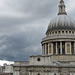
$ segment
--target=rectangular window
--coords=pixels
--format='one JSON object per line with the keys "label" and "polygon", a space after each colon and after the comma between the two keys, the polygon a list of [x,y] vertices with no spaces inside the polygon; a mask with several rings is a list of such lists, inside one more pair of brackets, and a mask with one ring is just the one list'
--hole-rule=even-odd
{"label": "rectangular window", "polygon": [[71,47],[70,42],[67,42],[67,53],[70,54],[71,50],[70,49]]}
{"label": "rectangular window", "polygon": [[49,43],[49,54],[52,53],[52,43]]}

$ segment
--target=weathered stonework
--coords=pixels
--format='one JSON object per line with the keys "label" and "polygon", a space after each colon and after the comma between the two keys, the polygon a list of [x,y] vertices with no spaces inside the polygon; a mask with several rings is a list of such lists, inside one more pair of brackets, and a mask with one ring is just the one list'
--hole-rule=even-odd
{"label": "weathered stonework", "polygon": [[75,62],[75,55],[59,55],[61,56],[57,55],[53,55],[55,56],[51,56],[51,60],[62,61],[71,61]]}
{"label": "weathered stonework", "polygon": [[36,55],[30,56],[30,60],[25,62],[26,61],[22,62],[20,61],[15,62],[13,66],[14,68],[14,75],[75,75],[75,23],[71,20],[72,19],[68,17],[66,12],[65,9],[65,5],[63,0],[60,0],[59,8],[59,12],[57,16],[52,20],[51,21],[48,27],[48,29],[46,33],[46,37],[42,39],[41,45],[42,43],[42,55]]}

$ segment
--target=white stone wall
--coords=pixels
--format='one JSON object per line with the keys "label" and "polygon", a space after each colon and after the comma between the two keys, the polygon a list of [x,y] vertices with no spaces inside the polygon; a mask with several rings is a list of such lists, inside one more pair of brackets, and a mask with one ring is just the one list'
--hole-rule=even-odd
{"label": "white stone wall", "polygon": [[[33,56],[31,57],[30,58],[30,65],[45,65],[46,64],[51,65],[52,63],[50,57],[42,56]],[[38,58],[40,58],[40,61],[38,61]]]}
{"label": "white stone wall", "polygon": [[29,61],[17,61],[13,63],[15,64],[13,65],[18,65],[16,66],[21,65],[28,65],[29,63]]}
{"label": "white stone wall", "polygon": [[0,73],[4,72],[3,71],[3,67],[1,65],[0,67]]}
{"label": "white stone wall", "polygon": [[9,65],[6,65],[5,67],[5,71],[3,72],[8,73],[13,73],[13,66]]}

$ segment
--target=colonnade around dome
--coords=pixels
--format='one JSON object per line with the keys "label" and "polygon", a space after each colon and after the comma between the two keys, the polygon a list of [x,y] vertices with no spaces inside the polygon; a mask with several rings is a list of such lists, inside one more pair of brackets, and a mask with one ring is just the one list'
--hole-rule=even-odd
{"label": "colonnade around dome", "polygon": [[75,53],[75,42],[71,41],[58,41],[56,42],[50,42],[43,44],[42,45],[42,55],[69,55],[67,54],[74,55]]}

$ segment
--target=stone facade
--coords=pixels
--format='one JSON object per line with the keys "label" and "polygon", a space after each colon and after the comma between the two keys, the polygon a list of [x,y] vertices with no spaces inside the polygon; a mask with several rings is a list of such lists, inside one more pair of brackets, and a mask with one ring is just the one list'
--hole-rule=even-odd
{"label": "stone facade", "polygon": [[65,5],[63,0],[60,0],[59,8],[59,12],[57,16],[57,17],[52,20],[51,21],[49,25],[46,33],[46,37],[42,39],[42,43],[41,41],[42,47],[42,55],[32,56],[30,56],[30,60],[25,62],[25,61],[23,62],[19,61],[15,62],[13,66],[14,68],[13,74],[16,75],[75,75],[75,25],[73,21],[74,20],[70,20],[72,19],[68,17],[66,12],[65,9]]}
{"label": "stone facade", "polygon": [[24,61],[24,63],[20,62],[15,62],[14,67],[14,75],[56,75],[54,74],[59,75],[74,75],[75,73],[75,56],[71,56],[71,58],[68,54],[68,56],[62,56],[64,55],[58,56],[59,55],[55,56],[30,56],[30,62],[27,62],[30,64],[26,64]]}

